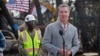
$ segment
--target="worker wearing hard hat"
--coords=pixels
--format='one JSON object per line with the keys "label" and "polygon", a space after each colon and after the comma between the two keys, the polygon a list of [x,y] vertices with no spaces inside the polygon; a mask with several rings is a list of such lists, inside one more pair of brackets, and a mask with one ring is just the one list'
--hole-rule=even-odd
{"label": "worker wearing hard hat", "polygon": [[42,38],[40,29],[36,27],[36,18],[32,15],[27,15],[25,18],[25,22],[26,28],[22,31],[19,30],[19,34],[18,32],[19,36],[19,40],[18,38],[19,46],[19,51],[22,56],[36,56],[39,49],[41,40]]}

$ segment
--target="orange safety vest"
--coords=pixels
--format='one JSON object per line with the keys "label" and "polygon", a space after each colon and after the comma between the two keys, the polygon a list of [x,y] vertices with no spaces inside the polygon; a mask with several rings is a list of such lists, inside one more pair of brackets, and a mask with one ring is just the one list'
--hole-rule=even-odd
{"label": "orange safety vest", "polygon": [[[23,32],[20,33],[22,34],[23,43],[24,43],[24,48],[27,51],[28,54],[27,54],[28,56],[33,56],[33,55],[36,56],[40,45],[40,38],[38,37],[38,31],[35,30],[35,35],[33,37],[30,37],[29,33],[25,30]],[[33,52],[33,46],[34,46],[34,52]],[[34,44],[34,45],[33,44]],[[34,54],[33,54],[34,53]]]}

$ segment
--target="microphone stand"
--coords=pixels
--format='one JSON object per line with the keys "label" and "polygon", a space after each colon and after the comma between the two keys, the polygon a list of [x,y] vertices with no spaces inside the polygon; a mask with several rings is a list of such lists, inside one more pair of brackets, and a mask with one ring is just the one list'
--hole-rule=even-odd
{"label": "microphone stand", "polygon": [[59,31],[59,32],[62,38],[63,42],[63,56],[65,56],[65,41],[63,37],[63,33],[64,34],[62,30]]}
{"label": "microphone stand", "polygon": [[62,35],[63,45],[63,56],[65,56],[65,42],[63,37]]}

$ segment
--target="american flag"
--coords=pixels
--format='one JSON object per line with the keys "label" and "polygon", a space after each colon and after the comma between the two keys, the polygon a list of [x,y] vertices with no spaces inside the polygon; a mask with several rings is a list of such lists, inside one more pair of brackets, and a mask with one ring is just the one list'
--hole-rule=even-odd
{"label": "american flag", "polygon": [[10,10],[15,10],[24,12],[28,12],[29,10],[29,0],[9,0],[7,4],[6,3],[6,7]]}

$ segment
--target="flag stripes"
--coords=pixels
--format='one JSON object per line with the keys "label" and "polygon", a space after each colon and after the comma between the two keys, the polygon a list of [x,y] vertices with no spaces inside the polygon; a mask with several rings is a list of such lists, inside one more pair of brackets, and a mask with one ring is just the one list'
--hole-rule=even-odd
{"label": "flag stripes", "polygon": [[29,0],[9,0],[9,1],[6,5],[6,7],[10,10],[16,10],[24,12],[28,12],[29,8]]}

